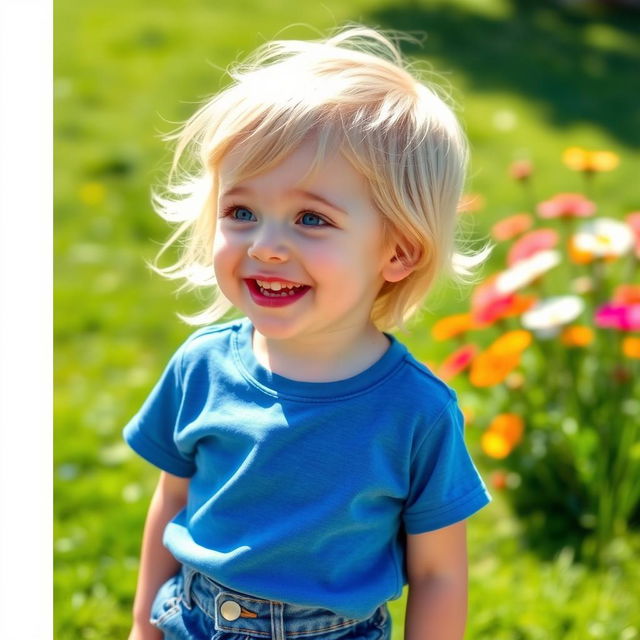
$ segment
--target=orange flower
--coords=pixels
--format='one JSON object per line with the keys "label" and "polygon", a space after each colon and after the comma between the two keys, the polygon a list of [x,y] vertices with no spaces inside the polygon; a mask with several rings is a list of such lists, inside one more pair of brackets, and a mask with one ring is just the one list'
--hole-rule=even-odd
{"label": "orange flower", "polygon": [[530,332],[525,330],[513,330],[504,334],[497,339],[489,346],[488,350],[496,355],[501,356],[519,355],[532,343],[532,337]]}
{"label": "orange flower", "polygon": [[619,158],[615,153],[608,151],[591,151],[578,147],[572,147],[565,150],[562,157],[564,164],[573,170],[590,173],[606,171],[610,171],[616,168],[619,164]]}
{"label": "orange flower", "polygon": [[640,338],[636,337],[625,337],[622,344],[622,349],[625,356],[629,358],[636,359],[640,359]]}
{"label": "orange flower", "polygon": [[512,163],[509,168],[509,175],[516,180],[523,181],[527,180],[533,172],[533,167],[530,161],[526,160],[520,160]]}
{"label": "orange flower", "polygon": [[459,213],[470,213],[478,211],[484,208],[485,204],[485,198],[481,194],[471,193],[463,195],[458,204],[457,211]]}
{"label": "orange flower", "polygon": [[521,441],[524,430],[524,423],[519,415],[510,413],[504,413],[496,416],[489,425],[489,431],[493,433],[501,435],[507,441],[512,448]]}
{"label": "orange flower", "polygon": [[440,341],[448,339],[464,333],[474,328],[474,323],[471,314],[466,313],[448,316],[436,322],[432,328],[431,332],[434,339]]}
{"label": "orange flower", "polygon": [[509,240],[530,229],[533,224],[533,219],[531,215],[527,213],[519,213],[508,217],[500,221],[493,225],[491,232],[495,240],[500,241]]}
{"label": "orange flower", "polygon": [[445,380],[449,380],[469,366],[471,362],[478,352],[478,348],[474,344],[469,344],[458,349],[445,359],[438,370],[438,376]]}
{"label": "orange flower", "polygon": [[487,456],[497,459],[502,459],[508,456],[513,447],[509,443],[505,437],[499,433],[488,430],[482,435],[480,443],[483,451]]}
{"label": "orange flower", "polygon": [[594,331],[589,327],[585,326],[574,325],[565,328],[562,332],[560,337],[561,341],[565,346],[572,347],[585,347],[592,343],[594,339]]}
{"label": "orange flower", "polygon": [[487,350],[478,355],[472,363],[469,378],[472,384],[477,387],[487,387],[496,385],[504,381],[508,374],[520,364],[520,354],[501,355]]}
{"label": "orange flower", "polygon": [[614,291],[613,298],[613,302],[623,304],[635,304],[640,303],[640,285],[624,284],[617,286]]}

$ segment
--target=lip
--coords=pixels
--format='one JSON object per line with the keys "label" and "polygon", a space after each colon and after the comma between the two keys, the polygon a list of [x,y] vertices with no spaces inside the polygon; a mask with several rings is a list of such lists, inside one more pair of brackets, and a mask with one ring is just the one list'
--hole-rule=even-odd
{"label": "lip", "polygon": [[[283,307],[293,304],[299,300],[309,291],[311,287],[305,285],[294,293],[280,296],[266,296],[261,293],[260,288],[256,283],[256,278],[243,278],[244,281],[253,300],[257,305],[265,307]],[[293,284],[300,284],[285,279],[273,277],[267,277],[259,276],[257,279],[269,282],[275,282],[275,281]]]}

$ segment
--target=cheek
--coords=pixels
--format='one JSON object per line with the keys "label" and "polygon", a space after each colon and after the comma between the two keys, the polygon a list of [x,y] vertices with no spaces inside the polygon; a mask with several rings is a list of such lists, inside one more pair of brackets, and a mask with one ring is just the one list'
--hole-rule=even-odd
{"label": "cheek", "polygon": [[308,271],[312,272],[315,277],[319,279],[344,278],[346,273],[350,272],[352,268],[352,259],[349,251],[345,251],[344,248],[340,248],[325,246],[311,245],[305,247],[301,252],[302,259]]}
{"label": "cheek", "polygon": [[359,237],[360,238],[352,238],[336,244],[318,245],[308,244],[301,252],[305,261],[318,267],[324,271],[334,273],[367,272],[377,260],[380,253],[379,245],[371,239]]}
{"label": "cheek", "polygon": [[239,259],[240,254],[239,250],[230,239],[222,233],[218,233],[214,239],[213,248],[213,263],[214,271],[218,278],[223,278],[230,270],[234,268]]}
{"label": "cheek", "polygon": [[333,306],[337,308],[345,301],[360,299],[372,287],[371,276],[367,267],[371,260],[370,256],[364,255],[353,247],[351,251],[329,252],[318,252],[307,256],[308,270],[312,272],[313,278],[320,287],[319,291],[328,296]]}

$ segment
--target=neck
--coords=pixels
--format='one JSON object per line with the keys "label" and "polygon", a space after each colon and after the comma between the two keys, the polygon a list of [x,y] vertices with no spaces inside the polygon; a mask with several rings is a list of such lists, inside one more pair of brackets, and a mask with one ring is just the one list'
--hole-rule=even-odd
{"label": "neck", "polygon": [[259,363],[274,373],[293,380],[309,382],[330,382],[349,378],[367,369],[380,359],[389,347],[389,339],[372,324],[355,337],[349,332],[337,332],[329,335],[308,337],[304,339],[288,340],[269,339],[254,329],[253,336],[253,351]]}

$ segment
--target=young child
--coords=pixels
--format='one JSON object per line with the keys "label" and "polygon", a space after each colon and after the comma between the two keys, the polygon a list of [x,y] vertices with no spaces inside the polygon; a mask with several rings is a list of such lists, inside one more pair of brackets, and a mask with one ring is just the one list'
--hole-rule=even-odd
{"label": "young child", "polygon": [[[132,449],[162,470],[145,525],[131,639],[291,638],[389,640],[392,625],[386,603],[409,585],[405,632],[406,640],[461,639],[464,633],[467,595],[465,520],[491,500],[464,445],[462,416],[455,392],[414,359],[405,346],[385,330],[401,326],[417,310],[438,274],[468,277],[489,251],[471,257],[455,252],[454,234],[467,158],[465,136],[447,103],[410,73],[396,46],[378,31],[352,26],[321,42],[278,41],[263,46],[251,61],[232,73],[234,82],[202,107],[173,138],[178,140],[172,174],[186,149],[193,149],[198,170],[173,188],[176,198],[156,198],[163,217],[182,223],[162,251],[186,232],[185,250],[176,265],[159,272],[192,285],[215,285],[217,297],[211,307],[188,322],[202,325],[176,351],[148,399],[123,430]],[[211,325],[233,306],[243,318]]]}

